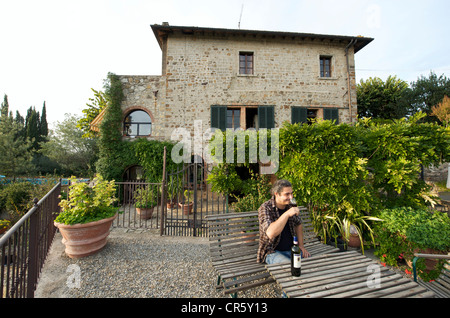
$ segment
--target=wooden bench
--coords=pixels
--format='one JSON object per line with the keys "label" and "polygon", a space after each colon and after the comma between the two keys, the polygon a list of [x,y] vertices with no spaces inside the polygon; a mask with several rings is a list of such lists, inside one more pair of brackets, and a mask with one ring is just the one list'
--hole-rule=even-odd
{"label": "wooden bench", "polygon": [[[210,244],[210,253],[212,264],[218,274],[216,289],[222,289],[225,294],[236,297],[238,292],[246,290],[273,282],[275,282],[267,270],[264,263],[256,263],[257,252],[259,244],[259,224],[257,211],[250,212],[240,212],[206,216],[208,223],[208,229]],[[332,253],[340,250],[334,247],[322,244],[312,230],[312,227],[307,210],[302,207],[302,213],[301,217],[304,222],[304,240],[305,248],[310,252],[312,256],[327,253]]]}
{"label": "wooden bench", "polygon": [[[449,261],[450,259],[450,255],[426,254],[414,253],[415,256],[413,260],[413,266],[414,280],[420,285],[435,293],[436,297],[441,298],[450,298],[450,265]],[[434,281],[429,282],[425,282],[417,278],[417,274],[416,263],[419,258],[436,259],[447,259],[447,262],[445,263],[441,273],[439,277]]]}

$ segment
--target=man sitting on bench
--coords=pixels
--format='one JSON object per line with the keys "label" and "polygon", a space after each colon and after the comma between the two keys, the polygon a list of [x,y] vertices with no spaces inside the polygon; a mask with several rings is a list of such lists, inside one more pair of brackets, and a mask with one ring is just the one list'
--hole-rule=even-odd
{"label": "man sitting on bench", "polygon": [[301,253],[303,258],[309,257],[310,253],[305,248],[303,242],[303,228],[301,219],[299,215],[301,210],[290,202],[293,197],[293,191],[291,183],[286,180],[277,180],[272,187],[272,198],[266,202],[262,204],[258,211],[260,234],[259,246],[257,256],[257,262],[271,264],[290,261],[290,251],[293,244],[293,235],[297,236]]}

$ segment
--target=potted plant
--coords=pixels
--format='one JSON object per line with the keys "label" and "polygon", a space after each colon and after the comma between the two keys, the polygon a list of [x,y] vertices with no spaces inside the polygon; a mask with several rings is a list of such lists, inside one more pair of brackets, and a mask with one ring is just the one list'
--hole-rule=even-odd
{"label": "potted plant", "polygon": [[348,213],[346,217],[342,221],[342,231],[343,239],[347,242],[348,246],[353,247],[361,247],[363,255],[364,253],[364,246],[362,243],[363,239],[362,236],[364,227],[368,232],[371,238],[373,245],[375,245],[375,240],[373,236],[373,230],[367,222],[368,221],[372,221],[381,222],[384,220],[372,216],[362,215],[355,213]]}
{"label": "potted plant", "polygon": [[4,233],[9,229],[10,225],[11,222],[9,220],[3,219],[4,220],[0,220],[0,234],[3,234]]}
{"label": "potted plant", "polygon": [[176,204],[178,193],[181,187],[180,181],[176,178],[174,177],[170,177],[170,179],[167,185],[167,207],[168,209],[172,209],[175,204]]}
{"label": "potted plant", "polygon": [[134,192],[135,202],[136,211],[140,217],[140,219],[150,219],[152,216],[154,208],[157,204],[155,199],[155,195],[153,190],[150,186],[148,187],[143,187],[139,188]]}
{"label": "potted plant", "polygon": [[112,223],[117,216],[118,208],[113,206],[116,200],[115,195],[116,187],[114,181],[108,182],[100,176],[94,178],[92,188],[85,182],[77,181],[74,177],[70,178],[71,184],[69,190],[68,199],[63,199],[59,204],[62,210],[55,220],[54,224],[59,230],[63,238],[62,242],[66,246],[65,251],[68,256],[72,258],[79,258],[94,254],[104,247],[106,244]]}
{"label": "potted plant", "polygon": [[183,213],[183,215],[187,215],[191,214],[193,206],[193,200],[192,193],[190,190],[186,189],[184,192],[184,199],[182,203],[179,203],[180,207],[182,207]]}

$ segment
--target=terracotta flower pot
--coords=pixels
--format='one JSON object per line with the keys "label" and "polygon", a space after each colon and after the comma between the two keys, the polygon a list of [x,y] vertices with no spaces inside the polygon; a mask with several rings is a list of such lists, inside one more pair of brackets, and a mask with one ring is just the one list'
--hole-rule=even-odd
{"label": "terracotta flower pot", "polygon": [[358,235],[356,234],[350,234],[348,244],[349,247],[353,247],[357,248],[361,246],[361,241]]}
{"label": "terracotta flower pot", "polygon": [[179,206],[182,207],[183,215],[187,215],[191,214],[193,206],[193,202],[190,202],[192,203],[186,204],[179,203]]}
{"label": "terracotta flower pot", "polygon": [[153,213],[154,207],[150,208],[136,208],[137,213],[140,217],[140,219],[146,220],[151,218]]}
{"label": "terracotta flower pot", "polygon": [[83,224],[66,225],[56,222],[53,223],[59,229],[62,236],[63,236],[62,243],[66,245],[65,252],[71,258],[80,258],[94,254],[103,248],[106,244],[112,223],[117,216],[117,213],[115,216],[97,221]]}
{"label": "terracotta flower pot", "polygon": [[174,205],[175,207],[176,201],[177,200],[170,200],[165,204],[167,204],[167,208],[169,209],[173,209]]}

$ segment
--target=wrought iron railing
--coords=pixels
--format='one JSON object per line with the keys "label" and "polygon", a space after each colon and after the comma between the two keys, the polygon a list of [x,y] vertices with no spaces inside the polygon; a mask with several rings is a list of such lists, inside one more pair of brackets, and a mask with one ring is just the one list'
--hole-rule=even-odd
{"label": "wrought iron railing", "polygon": [[58,204],[60,200],[61,184],[60,182],[39,201],[35,199],[35,205],[12,227],[0,238],[0,253],[1,257],[0,278],[0,298],[33,298],[40,272],[45,261],[56,231],[53,222],[59,211]]}

